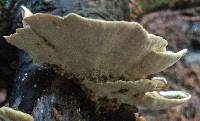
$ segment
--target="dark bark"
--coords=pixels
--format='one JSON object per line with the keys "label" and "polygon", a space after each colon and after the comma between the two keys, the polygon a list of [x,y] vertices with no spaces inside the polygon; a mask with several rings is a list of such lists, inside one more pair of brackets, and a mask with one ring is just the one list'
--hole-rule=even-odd
{"label": "dark bark", "polygon": [[[16,48],[6,43],[2,46],[8,45],[11,49],[11,57],[2,57],[6,59],[10,58],[13,61],[17,61],[16,66],[19,68],[14,68],[10,77],[12,77],[9,82],[7,88],[13,94],[9,93],[9,102],[11,107],[15,108],[33,115],[36,121],[80,121],[101,121],[105,120],[112,121],[131,121],[135,119],[133,112],[137,112],[137,110],[132,110],[135,108],[130,108],[129,106],[123,105],[119,108],[111,110],[109,110],[104,106],[98,106],[93,102],[89,100],[87,96],[80,88],[76,83],[77,79],[69,79],[62,77],[55,71],[55,67],[44,65],[38,65],[32,64],[31,59],[28,54],[23,51]],[[14,32],[16,28],[22,27],[21,19],[21,11],[20,6],[23,5],[30,9],[33,13],[40,12],[48,13],[56,15],[62,16],[66,15],[71,12],[76,13],[82,16],[106,20],[129,20],[129,7],[128,9],[129,0],[8,0],[7,6],[4,9],[5,13],[1,13],[6,16],[5,19],[0,19],[4,22],[9,21],[4,27],[0,27],[0,33],[3,33],[3,35],[8,35]],[[0,59],[0,62],[4,64],[5,62]],[[9,52],[7,48],[2,47]],[[12,62],[6,62],[10,64]],[[17,73],[14,75],[15,71]],[[6,28],[5,30],[2,28]]]}

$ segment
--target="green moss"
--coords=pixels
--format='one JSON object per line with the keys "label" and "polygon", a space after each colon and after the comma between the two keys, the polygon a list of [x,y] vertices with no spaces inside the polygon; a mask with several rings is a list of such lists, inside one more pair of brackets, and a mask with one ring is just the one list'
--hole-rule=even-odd
{"label": "green moss", "polygon": [[4,7],[6,2],[6,0],[0,0],[0,9]]}
{"label": "green moss", "polygon": [[178,0],[145,0],[141,2],[141,5],[144,11],[145,12],[149,12],[154,11],[160,9],[167,8],[175,6],[175,5]]}

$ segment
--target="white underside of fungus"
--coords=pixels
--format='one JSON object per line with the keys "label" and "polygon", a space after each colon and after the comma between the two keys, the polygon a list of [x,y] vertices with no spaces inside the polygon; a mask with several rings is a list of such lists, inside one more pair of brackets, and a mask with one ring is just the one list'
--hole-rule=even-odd
{"label": "white underside of fungus", "polygon": [[97,99],[105,97],[109,99],[117,99],[119,104],[123,103],[149,109],[163,109],[175,106],[186,102],[192,97],[188,93],[181,91],[160,91],[167,86],[166,82],[161,79],[157,78],[150,80],[144,78],[147,76],[162,71],[175,63],[186,53],[186,49],[180,51],[176,53],[168,51],[166,51],[167,41],[161,37],[149,33],[139,24],[135,22],[115,21],[107,21],[85,18],[72,13],[64,17],[60,17],[41,13],[33,14],[27,9],[25,7],[23,12],[24,18],[24,28],[17,29],[15,34],[6,37],[8,42],[28,52],[32,57],[34,63],[41,64],[45,63],[58,65],[64,69],[65,73],[71,73],[78,78],[83,79],[79,82],[83,88],[91,90],[95,95],[93,98]]}

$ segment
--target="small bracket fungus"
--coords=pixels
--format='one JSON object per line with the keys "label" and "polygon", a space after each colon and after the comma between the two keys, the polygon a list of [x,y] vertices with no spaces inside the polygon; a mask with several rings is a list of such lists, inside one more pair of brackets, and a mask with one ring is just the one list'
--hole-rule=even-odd
{"label": "small bracket fungus", "polygon": [[17,29],[15,34],[5,37],[8,42],[28,52],[32,57],[34,63],[40,64],[44,64],[46,63],[60,66],[66,74],[72,74],[81,81],[79,83],[83,90],[89,90],[95,95],[90,97],[98,102],[98,99],[106,97],[108,99],[116,99],[119,104],[123,103],[149,109],[166,109],[186,102],[192,97],[188,93],[181,91],[160,91],[168,86],[165,79],[161,78],[145,79],[146,76],[162,71],[175,63],[188,51],[184,49],[176,53],[168,51],[166,51],[167,41],[161,37],[149,33],[139,24],[135,22],[115,21],[107,21],[85,18],[72,13],[64,17],[60,17],[41,13],[33,14],[27,9],[23,7],[24,11],[23,21],[27,25],[22,28]]}
{"label": "small bracket fungus", "polygon": [[34,121],[33,117],[31,115],[18,111],[12,109],[8,107],[4,107],[0,108],[0,120],[3,121]]}

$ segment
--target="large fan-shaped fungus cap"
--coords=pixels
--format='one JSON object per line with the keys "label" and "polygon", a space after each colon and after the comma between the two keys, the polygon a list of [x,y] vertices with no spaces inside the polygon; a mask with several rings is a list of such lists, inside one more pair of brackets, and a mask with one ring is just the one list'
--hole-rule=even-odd
{"label": "large fan-shaped fungus cap", "polygon": [[32,14],[26,9],[24,9],[24,28],[17,29],[16,33],[6,38],[8,42],[28,52],[32,57],[34,63],[41,64],[47,63],[58,65],[64,69],[66,73],[71,73],[77,77],[82,79],[80,83],[83,87],[88,89],[95,93],[96,99],[104,97],[111,99],[116,98],[119,103],[124,103],[143,107],[159,109],[167,108],[184,103],[189,100],[190,96],[189,94],[181,91],[174,91],[158,92],[167,86],[166,82],[158,79],[149,80],[144,78],[148,75],[156,73],[161,71],[172,65],[176,62],[186,53],[186,49],[180,51],[176,53],[168,51],[166,51],[167,41],[161,37],[149,33],[139,24],[135,22],[115,21],[107,21],[85,18],[72,13],[64,17],[60,17],[42,13]]}

